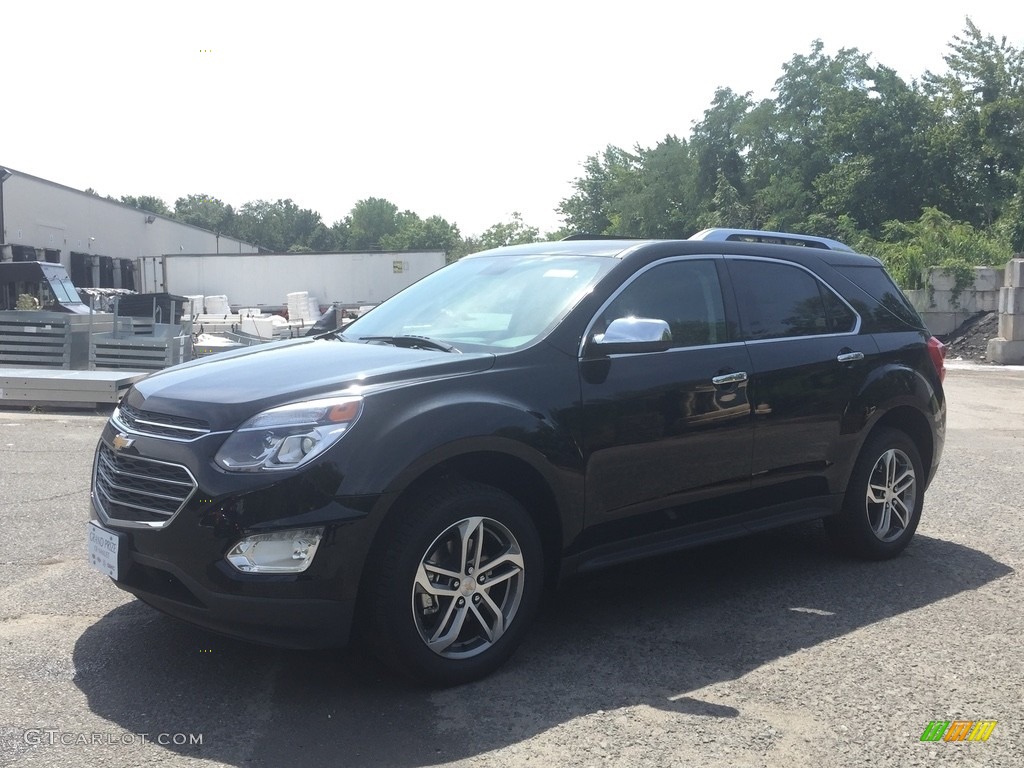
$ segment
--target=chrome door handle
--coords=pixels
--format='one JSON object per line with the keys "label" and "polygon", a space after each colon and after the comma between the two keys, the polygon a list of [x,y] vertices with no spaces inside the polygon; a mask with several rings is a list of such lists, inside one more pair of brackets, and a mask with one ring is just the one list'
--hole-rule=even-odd
{"label": "chrome door handle", "polygon": [[864,353],[859,351],[855,352],[850,352],[837,355],[837,361],[841,363],[845,363],[859,361],[864,359]]}
{"label": "chrome door handle", "polygon": [[747,381],[748,376],[746,372],[736,372],[712,377],[712,383],[717,386],[725,385],[743,382]]}

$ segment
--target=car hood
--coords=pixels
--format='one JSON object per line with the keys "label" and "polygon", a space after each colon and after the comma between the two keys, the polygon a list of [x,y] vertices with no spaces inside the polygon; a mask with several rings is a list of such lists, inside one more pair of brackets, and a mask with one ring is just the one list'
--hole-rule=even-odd
{"label": "car hood", "polygon": [[208,423],[213,430],[233,429],[246,419],[266,408],[322,394],[355,388],[364,393],[385,387],[427,379],[460,375],[488,369],[493,365],[494,355],[486,353],[460,354],[393,347],[389,345],[345,342],[330,337],[271,343],[217,355],[170,368],[152,375],[135,384],[125,399],[128,405],[148,412],[199,419]]}

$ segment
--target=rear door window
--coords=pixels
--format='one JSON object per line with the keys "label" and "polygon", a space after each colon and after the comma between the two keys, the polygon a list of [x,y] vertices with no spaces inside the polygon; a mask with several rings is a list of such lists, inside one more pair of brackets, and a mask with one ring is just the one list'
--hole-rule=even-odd
{"label": "rear door window", "polygon": [[807,271],[796,266],[778,262],[747,259],[729,259],[729,269],[739,308],[743,338],[748,341],[854,332],[857,326],[857,317],[853,310],[832,291]]}
{"label": "rear door window", "polygon": [[855,331],[858,317],[855,312],[834,292],[819,282],[818,286],[824,300],[831,333],[848,333]]}

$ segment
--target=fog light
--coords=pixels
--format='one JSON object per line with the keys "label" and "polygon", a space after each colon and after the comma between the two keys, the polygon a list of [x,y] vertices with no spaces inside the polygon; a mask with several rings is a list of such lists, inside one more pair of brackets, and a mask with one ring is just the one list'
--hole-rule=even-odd
{"label": "fog light", "polygon": [[323,533],[323,527],[317,528],[295,529],[249,536],[237,542],[226,554],[226,559],[239,571],[250,573],[299,573],[305,571],[313,560]]}

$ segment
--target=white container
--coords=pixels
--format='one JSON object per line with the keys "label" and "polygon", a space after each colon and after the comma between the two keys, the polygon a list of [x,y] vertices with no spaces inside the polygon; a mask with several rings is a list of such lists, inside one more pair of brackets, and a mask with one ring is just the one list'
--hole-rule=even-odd
{"label": "white container", "polygon": [[201,295],[190,295],[185,297],[188,301],[188,303],[184,308],[185,314],[186,312],[190,318],[204,313],[204,304],[205,296]]}
{"label": "white container", "polygon": [[230,306],[227,295],[208,295],[205,299],[205,313],[209,315],[224,315],[231,314]]}
{"label": "white container", "polygon": [[243,315],[241,318],[239,328],[241,332],[268,341],[274,338],[275,323],[271,317],[256,317]]}
{"label": "white container", "polygon": [[314,323],[318,321],[321,317],[321,314],[319,308],[319,303],[315,297],[309,297],[307,313],[307,319]]}

